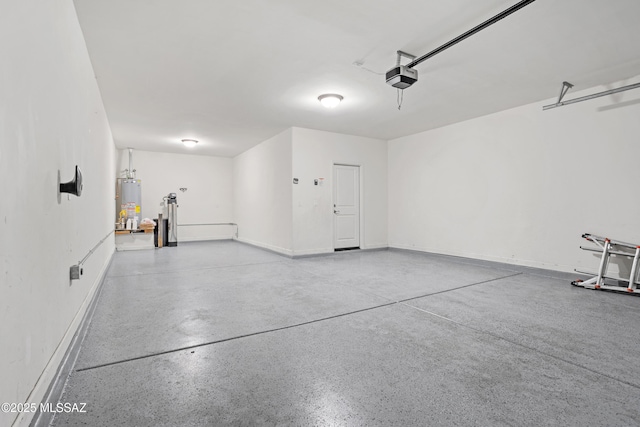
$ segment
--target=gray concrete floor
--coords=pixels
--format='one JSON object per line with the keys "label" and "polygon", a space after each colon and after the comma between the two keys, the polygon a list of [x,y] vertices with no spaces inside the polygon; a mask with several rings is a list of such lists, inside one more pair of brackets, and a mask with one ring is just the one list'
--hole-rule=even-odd
{"label": "gray concrete floor", "polygon": [[86,413],[60,413],[54,420],[54,426],[216,426],[220,425],[363,426],[628,426],[640,424],[640,297],[574,288],[569,283],[573,275],[500,264],[396,250],[344,252],[333,255],[293,260],[234,241],[186,243],[160,250],[116,253],[106,278],[91,324],[61,402],[86,403]]}

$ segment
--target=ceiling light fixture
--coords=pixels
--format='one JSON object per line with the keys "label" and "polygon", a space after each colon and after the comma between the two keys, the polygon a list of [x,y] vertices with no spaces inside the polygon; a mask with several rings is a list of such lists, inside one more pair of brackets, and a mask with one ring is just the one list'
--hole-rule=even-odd
{"label": "ceiling light fixture", "polygon": [[332,109],[336,107],[343,100],[343,96],[342,96],[338,94],[323,94],[318,97],[318,99],[323,106],[327,108]]}
{"label": "ceiling light fixture", "polygon": [[190,148],[194,147],[198,142],[197,140],[193,139],[183,139],[181,140],[184,146]]}

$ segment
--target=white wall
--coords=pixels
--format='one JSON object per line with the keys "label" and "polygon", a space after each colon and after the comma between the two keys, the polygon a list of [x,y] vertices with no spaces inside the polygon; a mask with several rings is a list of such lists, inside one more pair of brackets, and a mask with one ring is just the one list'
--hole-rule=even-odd
{"label": "white wall", "polygon": [[[161,210],[163,197],[172,192],[177,194],[178,206],[178,224],[204,224],[233,222],[232,173],[233,160],[229,158],[133,150],[132,160],[133,167],[136,171],[136,178],[141,179],[142,203],[141,210],[142,218],[156,218]],[[178,242],[198,240],[231,239],[235,231],[235,227],[226,225],[214,226],[178,226]],[[117,170],[119,174],[129,167],[129,150],[119,150]],[[188,188],[184,193],[179,188]]]}
{"label": "white wall", "polygon": [[288,255],[292,255],[292,174],[292,130],[289,129],[241,154],[233,159],[233,190],[234,217],[239,229],[238,240],[273,250]]}
{"label": "white wall", "polygon": [[[365,249],[387,247],[387,142],[382,140],[300,128],[293,128],[293,177],[299,178],[299,185],[293,185],[293,255],[333,252],[333,203],[332,199],[333,171],[333,163],[340,163],[360,166],[361,172],[362,210],[361,223],[361,248]],[[312,181],[317,178],[325,178],[322,186],[314,186]]]}
{"label": "white wall", "polygon": [[[587,232],[625,241],[640,242],[640,209],[635,174],[640,156],[640,91],[635,90],[542,112],[542,105],[554,103],[555,99],[520,107],[430,131],[389,141],[389,246],[450,254],[567,271],[584,266],[588,271],[597,268],[597,259],[578,249],[581,234]],[[568,99],[638,82],[640,78],[567,94]]]}
{"label": "white wall", "polygon": [[[62,0],[47,2],[28,0],[3,1],[0,17],[0,163],[0,180],[3,184],[0,202],[0,402],[40,402],[55,373],[114,250],[112,234],[86,262],[82,279],[70,282],[69,268],[83,258],[103,238],[114,229],[112,217],[114,190],[115,151],[106,116],[72,1]],[[84,189],[81,197],[62,195],[58,201],[58,170],[63,182],[72,179],[75,164],[80,166],[84,176]],[[0,425],[7,426],[13,423],[18,414],[0,412]],[[28,413],[17,421],[16,425],[29,423],[30,417]]]}

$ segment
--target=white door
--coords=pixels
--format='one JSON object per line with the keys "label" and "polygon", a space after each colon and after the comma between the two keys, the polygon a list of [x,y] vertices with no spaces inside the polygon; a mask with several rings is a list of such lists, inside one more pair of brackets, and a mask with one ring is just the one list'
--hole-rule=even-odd
{"label": "white door", "polygon": [[359,166],[334,165],[333,178],[334,225],[334,249],[357,248],[360,246],[360,205],[360,188],[359,177],[360,173]]}

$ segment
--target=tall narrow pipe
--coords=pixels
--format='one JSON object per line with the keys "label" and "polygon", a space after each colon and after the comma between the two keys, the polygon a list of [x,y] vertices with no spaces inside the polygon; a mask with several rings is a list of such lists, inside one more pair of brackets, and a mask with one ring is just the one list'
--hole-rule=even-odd
{"label": "tall narrow pipe", "polygon": [[536,0],[523,0],[518,3],[464,33],[426,54],[414,60],[407,65],[408,68],[412,68],[428,59],[460,42],[484,29],[535,1]]}
{"label": "tall narrow pipe", "polygon": [[128,149],[129,155],[129,167],[127,173],[127,178],[130,178],[128,179],[134,178],[133,161],[133,149],[131,148]]}

